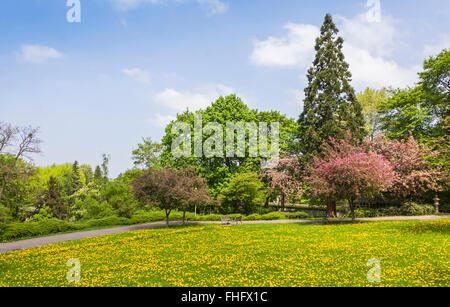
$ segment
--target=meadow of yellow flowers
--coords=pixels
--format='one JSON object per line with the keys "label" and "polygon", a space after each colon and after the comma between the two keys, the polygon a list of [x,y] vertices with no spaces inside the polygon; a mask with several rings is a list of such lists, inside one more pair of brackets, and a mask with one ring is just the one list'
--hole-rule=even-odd
{"label": "meadow of yellow flowers", "polygon": [[[183,226],[166,229],[146,230],[61,243],[32,249],[0,254],[0,286],[246,286],[287,286],[291,287],[306,286],[449,286],[450,268],[449,245],[450,219],[432,221],[401,221],[327,225],[272,224],[225,227],[209,225]],[[79,283],[68,283],[66,276],[68,270],[67,261],[73,258],[79,259],[81,266],[81,279]],[[381,266],[381,283],[369,283],[366,273],[371,269],[367,265],[368,259],[379,259]]]}

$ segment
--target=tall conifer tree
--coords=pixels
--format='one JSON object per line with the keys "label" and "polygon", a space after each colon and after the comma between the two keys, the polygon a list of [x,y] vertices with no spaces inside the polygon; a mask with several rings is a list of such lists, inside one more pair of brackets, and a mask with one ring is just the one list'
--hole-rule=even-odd
{"label": "tall conifer tree", "polygon": [[58,181],[55,177],[51,176],[47,184],[47,191],[45,191],[43,199],[45,204],[50,208],[55,217],[62,220],[69,217],[69,207],[64,201],[61,195],[61,188]]}
{"label": "tall conifer tree", "polygon": [[307,71],[308,85],[305,89],[304,109],[299,119],[299,150],[308,161],[311,154],[315,155],[320,154],[323,142],[328,140],[330,136],[341,140],[348,130],[355,141],[361,141],[365,135],[364,122],[361,105],[357,100],[354,90],[350,84],[351,80],[351,75],[348,64],[345,60],[342,50],[344,40],[338,35],[339,31],[333,21],[331,15],[327,14],[321,30],[321,35],[317,38],[315,47],[316,55],[312,67]]}
{"label": "tall conifer tree", "polygon": [[103,178],[103,176],[100,166],[96,166],[94,174],[94,179],[99,180]]}
{"label": "tall conifer tree", "polygon": [[[316,55],[312,67],[307,71],[308,85],[305,89],[304,109],[298,120],[299,125],[298,144],[304,162],[309,162],[312,155],[321,155],[322,144],[328,141],[330,137],[337,139],[343,139],[348,131],[356,143],[360,142],[366,134],[363,114],[361,105],[358,101],[354,90],[350,84],[352,76],[342,51],[344,40],[338,35],[339,31],[333,21],[331,15],[327,14],[315,47]],[[327,199],[327,216],[336,218],[336,199]]]}
{"label": "tall conifer tree", "polygon": [[82,186],[80,172],[78,164],[78,160],[77,162],[76,160],[72,166],[72,194],[78,191]]}

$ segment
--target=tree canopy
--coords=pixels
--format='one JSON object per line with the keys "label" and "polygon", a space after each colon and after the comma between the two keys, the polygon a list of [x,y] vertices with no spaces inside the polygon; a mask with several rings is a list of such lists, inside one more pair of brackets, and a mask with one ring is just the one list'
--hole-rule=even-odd
{"label": "tree canopy", "polygon": [[[292,147],[292,140],[296,132],[297,126],[294,120],[290,119],[276,111],[264,112],[250,109],[242,100],[235,95],[231,95],[226,97],[220,97],[207,108],[196,112],[185,111],[184,113],[178,115],[176,121],[169,124],[166,128],[166,133],[162,141],[164,148],[161,158],[164,166],[169,167],[191,166],[196,167],[199,175],[207,179],[207,182],[213,196],[217,196],[220,192],[229,182],[235,174],[250,171],[259,173],[264,159],[260,157],[252,157],[249,150],[250,138],[250,134],[246,133],[244,141],[245,145],[245,150],[242,156],[236,155],[232,157],[227,156],[227,149],[225,145],[227,141],[227,137],[232,137],[236,148],[239,141],[235,130],[233,136],[227,135],[227,124],[232,123],[255,123],[256,125],[264,123],[269,127],[273,123],[279,123],[279,146],[281,151]],[[172,132],[175,122],[180,122],[187,123],[191,130],[191,152],[194,153],[195,137],[199,135],[198,131],[195,131],[195,118],[201,116],[202,120],[203,133],[200,141],[204,144],[211,136],[216,131],[206,131],[209,123],[217,123],[221,132],[221,142],[224,148],[217,148],[217,156],[211,157],[207,157],[204,151],[200,156],[183,157],[175,158],[170,148],[177,135]],[[268,129],[268,142],[270,147],[272,138],[270,129]],[[258,146],[262,145],[259,141]]]}

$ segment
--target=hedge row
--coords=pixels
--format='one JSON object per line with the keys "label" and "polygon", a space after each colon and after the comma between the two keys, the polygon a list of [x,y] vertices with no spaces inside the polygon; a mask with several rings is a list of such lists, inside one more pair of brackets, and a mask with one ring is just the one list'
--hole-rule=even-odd
{"label": "hedge row", "polygon": [[[87,229],[117,226],[123,226],[141,224],[162,221],[166,220],[164,211],[153,211],[147,212],[143,211],[139,211],[130,219],[121,217],[113,216],[100,219],[71,223],[55,219],[51,219],[39,222],[13,223],[8,224],[1,230],[0,237],[0,241],[10,241],[28,238],[44,236],[66,232],[73,232]],[[291,219],[296,219],[311,218],[309,214],[303,212],[289,213],[274,212],[263,215],[255,214],[248,216],[244,216],[242,220],[268,220]],[[214,214],[210,215],[199,215],[195,216],[194,213],[186,212],[186,221],[220,221],[221,215]],[[181,220],[183,216],[183,212],[173,211],[170,216],[170,221]],[[230,219],[242,215],[238,214],[230,215]]]}
{"label": "hedge row", "polygon": [[[398,207],[392,207],[376,209],[369,209],[361,208],[355,210],[355,217],[358,218],[382,217],[385,216],[416,216],[431,215],[435,214],[435,210],[434,206],[430,205],[416,204],[418,203],[410,202]],[[350,213],[345,217],[350,217]]]}

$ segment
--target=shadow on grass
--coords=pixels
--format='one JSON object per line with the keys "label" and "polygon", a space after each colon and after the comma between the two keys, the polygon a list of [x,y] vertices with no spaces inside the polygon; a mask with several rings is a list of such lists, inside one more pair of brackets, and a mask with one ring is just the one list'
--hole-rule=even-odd
{"label": "shadow on grass", "polygon": [[416,224],[412,225],[398,225],[397,228],[401,231],[412,233],[438,233],[448,235],[450,234],[450,222],[443,223],[442,221],[438,222],[438,221],[429,222],[425,222],[421,221]]}

